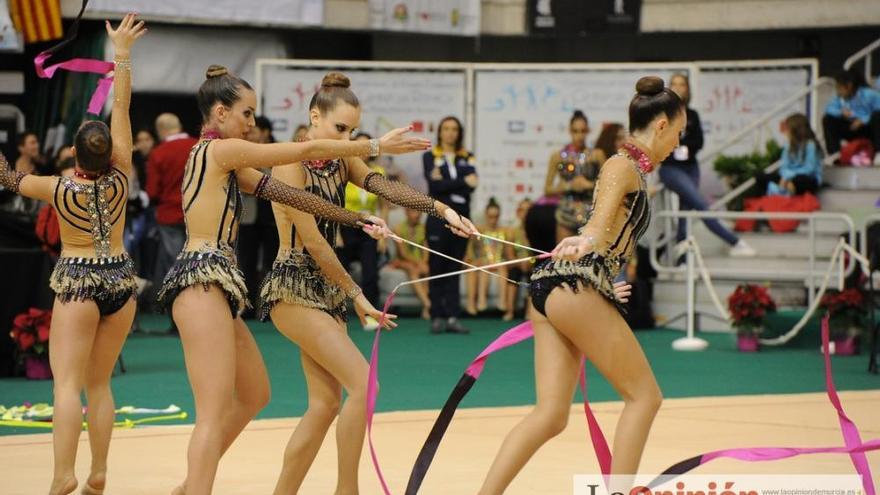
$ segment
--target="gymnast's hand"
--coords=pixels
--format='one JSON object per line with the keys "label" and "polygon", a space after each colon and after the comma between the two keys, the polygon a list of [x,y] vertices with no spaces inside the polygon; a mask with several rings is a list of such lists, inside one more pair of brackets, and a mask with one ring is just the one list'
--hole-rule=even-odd
{"label": "gymnast's hand", "polygon": [[379,149],[380,153],[389,154],[400,154],[418,151],[423,151],[429,149],[431,145],[431,141],[423,138],[408,136],[404,135],[412,130],[412,126],[407,127],[395,129],[387,133],[379,139]]}
{"label": "gymnast's hand", "polygon": [[[362,325],[366,325],[366,317],[371,317],[378,321],[382,321],[382,312],[376,309],[366,298],[361,292],[353,300],[355,311]],[[393,321],[398,316],[390,313],[385,315],[385,319],[382,323],[383,327],[389,330],[394,328],[398,325]]]}
{"label": "gymnast's hand", "polygon": [[561,261],[559,260],[575,261],[593,251],[593,243],[586,237],[578,235],[564,238],[554,249],[551,253],[554,260]]}
{"label": "gymnast's hand", "polygon": [[382,240],[394,234],[383,219],[379,217],[370,215],[366,218],[370,223],[363,226],[362,230],[375,240]]}
{"label": "gymnast's hand", "polygon": [[443,213],[444,217],[447,222],[448,226],[452,232],[461,237],[467,238],[473,235],[479,235],[478,229],[475,227],[469,219],[461,215],[451,208],[447,208]]}
{"label": "gymnast's hand", "polygon": [[619,302],[623,303],[627,303],[631,294],[632,286],[626,281],[619,281],[614,284],[614,291],[615,297]]}
{"label": "gymnast's hand", "polygon": [[130,55],[130,49],[137,39],[144,35],[148,31],[144,26],[144,20],[135,24],[136,18],[136,14],[130,13],[124,17],[115,30],[112,27],[109,20],[105,21],[105,27],[109,37],[114,45],[115,56],[120,57],[126,57]]}

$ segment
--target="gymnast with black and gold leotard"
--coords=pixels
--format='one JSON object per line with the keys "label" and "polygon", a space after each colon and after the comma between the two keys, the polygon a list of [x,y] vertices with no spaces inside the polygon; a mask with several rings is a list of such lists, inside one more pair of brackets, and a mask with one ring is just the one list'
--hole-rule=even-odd
{"label": "gymnast with black and gold leotard", "polygon": [[637,241],[644,232],[650,218],[645,175],[655,169],[677,146],[687,119],[681,99],[657,77],[643,77],[637,83],[636,92],[629,105],[629,137],[620,150],[602,165],[597,180],[590,219],[577,235],[563,239],[553,251],[554,258],[538,262],[531,275],[530,292],[533,304],[529,316],[534,328],[535,350],[536,406],[506,437],[478,493],[482,495],[502,494],[538,448],[566,427],[582,356],[592,363],[622,397],[624,406],[617,424],[612,451],[609,492],[628,492],[632,487],[629,483],[637,471],[650,428],[662,401],[662,396],[649,364],[638,342],[620,313],[620,306],[613,283],[623,264],[633,255]]}
{"label": "gymnast with black and gold leotard", "polygon": [[306,160],[402,153],[427,149],[428,140],[405,136],[406,128],[393,130],[382,138],[369,141],[316,140],[303,143],[256,144],[242,139],[254,125],[256,95],[248,83],[219,66],[210,66],[197,98],[203,121],[202,137],[192,151],[186,166],[182,186],[182,202],[188,238],[175,264],[166,276],[159,294],[160,304],[170,309],[181,336],[189,379],[195,400],[196,420],[189,445],[186,481],[175,489],[175,493],[193,495],[211,493],[219,459],[246,425],[268,401],[270,392],[267,373],[259,350],[240,314],[247,304],[246,288],[234,254],[242,208],[240,194],[247,193],[347,226],[367,228],[370,234],[379,237],[386,235],[387,229],[381,219],[348,211],[309,192],[286,185],[256,170]]}
{"label": "gymnast with black and gold leotard", "polygon": [[53,428],[54,472],[49,494],[69,494],[78,486],[74,471],[78,440],[82,427],[82,405],[80,394],[85,390],[88,406],[87,420],[91,459],[90,474],[82,489],[83,494],[101,495],[106,481],[107,459],[115,412],[110,383],[112,372],[134,318],[136,285],[133,265],[123,246],[126,204],[132,168],[132,136],[129,114],[131,79],[130,47],[145,33],[144,24],[129,13],[114,31],[107,22],[107,32],[114,46],[115,74],[113,83],[114,97],[110,127],[99,121],[87,121],[80,126],[74,137],[75,172],[73,177],[42,177],[12,172],[0,154],[0,185],[24,196],[45,201],[53,206],[58,217],[62,250],[49,282],[55,294],[49,341],[50,364],[54,377],[54,405]]}
{"label": "gymnast with black and gold leotard", "polygon": [[[350,299],[362,325],[368,316],[380,320],[382,313],[370,303],[336,256],[334,249],[339,224],[329,217],[319,219],[276,203],[273,207],[280,240],[279,253],[261,288],[264,317],[270,317],[279,331],[298,346],[306,379],[309,406],[288,442],[280,475],[274,491],[276,495],[297,493],[338,411],[337,431],[338,473],[335,493],[358,493],[358,471],[366,428],[368,365],[365,358],[349,336],[346,327],[346,301]],[[344,206],[346,183],[351,183],[394,204],[425,213],[445,221],[454,233],[466,237],[477,232],[472,223],[448,206],[400,182],[393,182],[368,167],[357,154],[334,160],[306,160],[273,169],[272,177],[298,188],[303,188],[337,205]],[[347,142],[360,126],[361,106],[345,75],[333,71],[325,76],[309,104],[309,127],[305,139],[310,143],[324,138]],[[393,315],[386,315],[385,325],[392,326]],[[343,404],[342,397],[343,388],[347,394]]]}

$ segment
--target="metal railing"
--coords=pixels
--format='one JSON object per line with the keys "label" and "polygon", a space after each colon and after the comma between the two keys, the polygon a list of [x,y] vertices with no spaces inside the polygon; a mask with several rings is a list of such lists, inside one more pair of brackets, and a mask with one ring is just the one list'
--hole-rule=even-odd
{"label": "metal railing", "polygon": [[[841,235],[848,233],[850,240],[854,239],[856,229],[852,219],[848,214],[825,212],[802,213],[786,212],[739,212],[717,211],[661,211],[656,214],[657,219],[665,219],[667,236],[676,229],[667,227],[669,222],[676,224],[678,219],[685,218],[685,239],[693,236],[694,220],[714,219],[799,220],[804,222],[808,225],[809,249],[806,269],[787,272],[788,277],[796,280],[803,279],[809,289],[808,298],[811,303],[815,294],[815,278],[823,273],[817,266],[816,238],[817,230],[817,221],[840,221],[846,228],[841,231]],[[651,237],[649,246],[651,266],[660,274],[677,274],[692,273],[689,266],[663,265],[658,256],[659,249],[666,244],[659,241],[657,237]],[[710,275],[745,279],[765,276],[769,278],[766,268],[733,268],[707,267]],[[668,249],[667,258],[671,258],[674,264],[676,256],[673,249]],[[846,269],[844,275],[852,274],[855,264],[850,264]]]}
{"label": "metal railing", "polygon": [[865,78],[870,81],[872,74],[872,59],[871,55],[880,48],[880,38],[879,38],[863,48],[849,57],[844,63],[843,70],[848,70],[859,61],[864,60],[865,64]]}

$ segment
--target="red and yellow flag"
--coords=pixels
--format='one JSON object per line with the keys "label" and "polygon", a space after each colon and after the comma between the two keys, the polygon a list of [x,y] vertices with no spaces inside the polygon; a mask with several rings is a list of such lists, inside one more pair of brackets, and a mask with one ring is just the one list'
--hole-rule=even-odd
{"label": "red and yellow flag", "polygon": [[10,0],[10,13],[16,29],[23,33],[25,42],[29,43],[49,41],[61,38],[63,34],[61,20],[60,0]]}

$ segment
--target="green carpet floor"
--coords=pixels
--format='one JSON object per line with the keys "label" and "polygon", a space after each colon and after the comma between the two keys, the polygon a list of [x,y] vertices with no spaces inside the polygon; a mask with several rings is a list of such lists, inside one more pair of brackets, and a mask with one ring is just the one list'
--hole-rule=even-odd
{"label": "green carpet floor", "polygon": [[[819,351],[818,326],[813,324],[792,345],[780,348],[765,348],[757,354],[737,353],[732,335],[704,334],[710,345],[706,352],[684,353],[673,351],[670,345],[682,332],[667,330],[638,331],[637,336],[650,361],[666,398],[731,395],[818,392],[824,391],[823,365]],[[427,321],[405,318],[397,330],[383,335],[380,374],[382,389],[378,405],[378,411],[429,409],[440,408],[467,364],[496,336],[510,325],[494,319],[468,320],[472,332],[469,336],[428,334]],[[117,405],[162,408],[174,403],[192,414],[193,402],[185,373],[181,346],[177,338],[152,334],[133,334],[122,353],[129,372],[114,378],[113,385]],[[306,407],[305,386],[296,347],[277,332],[271,324],[251,322],[250,326],[264,355],[272,382],[272,401],[258,417],[265,418],[300,416]],[[461,406],[469,407],[523,405],[534,402],[532,343],[528,341],[492,356],[480,381]],[[835,357],[833,361],[836,383],[840,390],[880,389],[880,376],[867,373],[867,355]],[[25,403],[52,402],[52,381],[30,381],[23,379],[1,379],[0,384],[0,403],[7,406]],[[618,400],[617,395],[594,370],[590,370],[590,394],[593,401]],[[352,324],[350,334],[366,356],[373,336]],[[148,329],[168,328],[164,317],[144,316],[141,325]],[[780,314],[776,323],[788,329],[798,315]],[[35,433],[43,430],[1,427],[0,434]]]}

